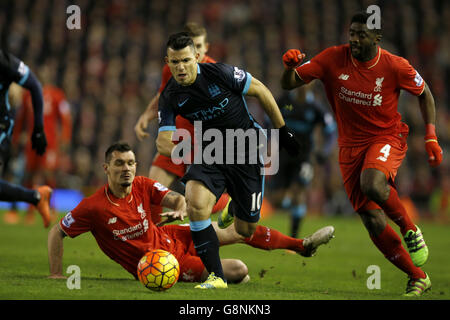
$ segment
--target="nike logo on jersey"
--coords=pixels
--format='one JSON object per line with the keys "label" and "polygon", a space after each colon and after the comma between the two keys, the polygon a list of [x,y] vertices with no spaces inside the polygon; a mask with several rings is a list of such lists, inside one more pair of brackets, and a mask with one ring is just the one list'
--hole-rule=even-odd
{"label": "nike logo on jersey", "polygon": [[349,76],[350,75],[344,74],[342,74],[337,78],[343,80],[348,80]]}
{"label": "nike logo on jersey", "polygon": [[182,107],[189,99],[190,98],[186,98],[185,100],[179,103],[178,104],[179,107]]}

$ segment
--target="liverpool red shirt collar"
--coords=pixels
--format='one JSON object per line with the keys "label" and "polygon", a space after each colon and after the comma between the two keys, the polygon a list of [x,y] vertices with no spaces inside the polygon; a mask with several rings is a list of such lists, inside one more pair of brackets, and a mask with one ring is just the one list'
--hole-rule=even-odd
{"label": "liverpool red shirt collar", "polygon": [[369,69],[373,67],[378,63],[381,56],[381,49],[378,45],[378,51],[375,57],[368,61],[364,62],[362,62],[356,59],[350,54],[350,57],[352,62],[355,67],[360,68],[364,68]]}

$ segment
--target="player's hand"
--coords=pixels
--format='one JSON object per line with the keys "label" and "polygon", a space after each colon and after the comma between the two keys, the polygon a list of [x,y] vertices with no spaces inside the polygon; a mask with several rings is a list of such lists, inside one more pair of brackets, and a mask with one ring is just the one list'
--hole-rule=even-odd
{"label": "player's hand", "polygon": [[442,161],[443,157],[443,152],[441,148],[438,143],[437,138],[436,136],[431,136],[427,135],[426,137],[425,135],[425,145],[426,151],[429,157],[428,162],[431,167],[435,167],[439,166]]}
{"label": "player's hand", "polygon": [[286,125],[280,128],[279,129],[279,137],[280,147],[285,149],[291,156],[298,156],[300,152],[301,144],[300,144],[295,136],[294,131],[290,130]]}
{"label": "player's hand", "polygon": [[282,58],[285,69],[290,70],[296,68],[302,62],[306,55],[302,53],[297,49],[290,49],[284,54]]}
{"label": "player's hand", "polygon": [[161,213],[160,215],[162,218],[162,220],[158,223],[155,225],[158,226],[158,227],[163,225],[177,220],[184,221],[184,219],[186,216],[186,212],[181,210],[179,211],[173,211]]}
{"label": "player's hand", "polygon": [[149,134],[146,130],[150,121],[145,111],[139,118],[134,128],[137,138],[141,141],[150,136],[149,135]]}
{"label": "player's hand", "polygon": [[439,146],[437,138],[434,124],[428,123],[425,127],[426,131],[425,140],[425,148],[427,153],[429,157],[428,161],[430,166],[432,167],[436,167],[442,162],[443,156],[443,152],[440,146]]}
{"label": "player's hand", "polygon": [[32,145],[32,149],[35,150],[38,155],[43,155],[45,152],[47,146],[47,142],[46,138],[45,133],[42,127],[35,127],[32,134],[31,139]]}

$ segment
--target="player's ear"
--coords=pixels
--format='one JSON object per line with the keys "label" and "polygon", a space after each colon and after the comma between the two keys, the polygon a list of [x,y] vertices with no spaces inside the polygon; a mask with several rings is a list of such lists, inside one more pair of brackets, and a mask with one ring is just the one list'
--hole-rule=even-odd
{"label": "player's ear", "polygon": [[105,173],[107,173],[108,168],[108,164],[107,163],[103,163],[103,166],[102,164]]}
{"label": "player's ear", "polygon": [[197,62],[201,62],[199,60],[200,53],[196,52],[195,55],[195,59],[196,57]]}
{"label": "player's ear", "polygon": [[165,63],[168,64],[169,62],[168,56],[165,56],[164,59]]}
{"label": "player's ear", "polygon": [[207,53],[209,49],[209,44],[210,46],[209,42],[206,42],[205,45],[205,53]]}

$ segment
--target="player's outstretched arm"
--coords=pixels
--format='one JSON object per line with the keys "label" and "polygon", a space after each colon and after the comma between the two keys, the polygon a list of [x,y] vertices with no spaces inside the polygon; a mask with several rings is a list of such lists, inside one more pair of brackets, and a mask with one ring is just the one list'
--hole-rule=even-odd
{"label": "player's outstretched arm", "polygon": [[60,228],[59,224],[55,224],[49,232],[48,237],[48,251],[49,267],[50,275],[47,277],[52,279],[65,278],[62,272],[63,268],[62,269],[63,251],[63,238],[65,237],[65,233]]}
{"label": "player's outstretched arm", "polygon": [[284,54],[282,59],[285,69],[282,75],[281,84],[282,88],[286,90],[290,90],[301,86],[306,83],[299,77],[295,71],[295,68],[300,65],[304,58],[305,58],[305,54],[301,53],[298,49],[290,49]]}
{"label": "player's outstretched arm", "polygon": [[282,128],[285,124],[283,117],[274,98],[272,94],[269,90],[262,82],[257,79],[253,77],[251,80],[251,83],[248,90],[247,95],[256,97],[259,101],[264,110],[271,120],[272,124],[273,124],[274,128]]}
{"label": "player's outstretched arm", "polygon": [[152,120],[157,118],[158,112],[158,104],[160,93],[158,92],[156,96],[151,100],[146,109],[141,115],[138,120],[134,128],[137,138],[141,141],[149,136],[148,132],[146,132],[147,129],[149,124]]}
{"label": "player's outstretched arm", "polygon": [[439,145],[435,129],[435,121],[436,117],[435,104],[433,96],[426,82],[423,93],[418,97],[421,113],[426,126],[425,145],[426,150],[429,157],[428,161],[431,167],[437,167],[442,161],[443,157],[443,153],[441,148]]}

